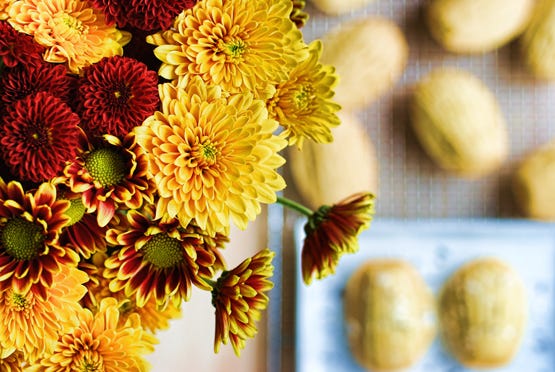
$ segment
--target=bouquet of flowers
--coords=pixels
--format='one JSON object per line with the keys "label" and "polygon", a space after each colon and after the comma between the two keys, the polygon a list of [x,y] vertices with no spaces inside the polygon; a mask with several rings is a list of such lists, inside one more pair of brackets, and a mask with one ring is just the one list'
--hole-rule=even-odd
{"label": "bouquet of flowers", "polygon": [[322,42],[305,43],[300,28],[306,20],[303,0],[0,0],[0,303],[0,370],[5,371],[142,371],[150,368],[142,356],[154,350],[156,330],[167,328],[190,297],[193,286],[211,292],[215,315],[215,351],[229,342],[237,354],[256,333],[256,323],[268,301],[267,292],[272,288],[273,252],[266,248],[234,268],[228,268],[222,255],[232,223],[243,229],[260,214],[262,205],[279,202],[307,215],[306,238],[301,259],[304,280],[331,274],[341,254],[358,250],[357,234],[369,225],[373,211],[373,194],[361,193],[314,212],[278,194],[287,186],[278,169],[286,162],[280,153],[287,145],[302,148],[303,141],[332,142],[331,128],[340,124],[336,113],[340,108],[332,99],[337,78],[333,67],[319,63]]}

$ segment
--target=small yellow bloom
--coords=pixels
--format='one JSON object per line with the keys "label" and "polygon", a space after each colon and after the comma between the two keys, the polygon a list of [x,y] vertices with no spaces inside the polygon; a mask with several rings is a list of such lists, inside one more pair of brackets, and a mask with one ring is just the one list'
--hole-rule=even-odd
{"label": "small yellow bloom", "polygon": [[35,41],[46,48],[44,59],[49,62],[56,63],[66,63],[69,71],[76,74],[80,73],[83,68],[104,58],[122,54],[124,45],[130,40],[130,35],[108,25],[102,12],[92,7],[90,2],[82,0],[21,0],[13,3],[8,10],[9,17],[8,22],[17,30],[33,36]]}
{"label": "small yellow bloom", "polygon": [[331,99],[334,94],[333,89],[337,82],[337,76],[334,67],[329,65],[323,65],[318,61],[322,51],[322,43],[318,40],[310,43],[308,57],[299,63],[291,72],[288,80],[277,85],[274,95],[267,103],[270,116],[278,121],[285,129],[282,134],[289,139],[289,145],[297,144],[300,149],[305,138],[309,138],[319,143],[328,143],[333,140],[331,129],[341,123],[336,113],[341,107]]}

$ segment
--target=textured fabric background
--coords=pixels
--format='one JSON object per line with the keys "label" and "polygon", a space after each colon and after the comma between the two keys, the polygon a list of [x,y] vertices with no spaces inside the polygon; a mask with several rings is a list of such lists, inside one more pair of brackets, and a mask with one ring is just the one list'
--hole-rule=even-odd
{"label": "textured fabric background", "polygon": [[[555,105],[555,84],[534,81],[524,68],[516,47],[514,43],[494,52],[474,56],[457,55],[446,52],[430,38],[422,18],[422,10],[426,2],[422,0],[376,0],[363,10],[337,17],[326,16],[309,6],[311,17],[303,32],[307,41],[320,37],[330,30],[352,19],[373,16],[381,16],[394,20],[402,29],[407,39],[410,50],[408,66],[400,80],[390,91],[364,110],[357,113],[363,120],[376,148],[380,170],[380,185],[377,212],[380,217],[402,217],[415,218],[438,217],[516,217],[515,211],[507,185],[517,161],[528,151],[550,140],[554,135]],[[506,119],[510,137],[510,156],[505,165],[497,172],[476,180],[467,180],[456,177],[439,169],[427,156],[416,141],[408,122],[407,111],[407,101],[414,83],[431,70],[441,66],[456,66],[471,72],[484,81],[497,97]]]}

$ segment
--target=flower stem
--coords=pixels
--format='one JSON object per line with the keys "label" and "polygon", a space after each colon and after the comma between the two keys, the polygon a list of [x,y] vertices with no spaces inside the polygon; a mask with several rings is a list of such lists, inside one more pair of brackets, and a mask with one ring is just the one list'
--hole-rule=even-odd
{"label": "flower stem", "polygon": [[209,285],[213,288],[215,288],[217,283],[217,282],[207,278],[203,277],[200,278],[205,282],[205,283]]}
{"label": "flower stem", "polygon": [[310,209],[299,203],[290,199],[280,196],[277,197],[277,202],[302,214],[308,217],[312,216],[314,212]]}

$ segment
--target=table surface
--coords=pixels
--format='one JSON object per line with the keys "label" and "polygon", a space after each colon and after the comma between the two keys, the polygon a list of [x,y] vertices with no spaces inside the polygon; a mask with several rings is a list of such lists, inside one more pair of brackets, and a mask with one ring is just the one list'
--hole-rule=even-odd
{"label": "table surface", "polygon": [[[307,42],[320,37],[326,32],[352,19],[369,16],[382,16],[394,20],[405,33],[410,50],[409,63],[402,77],[390,91],[364,110],[357,112],[374,144],[379,164],[379,187],[376,218],[422,219],[427,218],[487,217],[500,218],[517,216],[508,186],[508,181],[518,161],[529,151],[553,138],[555,129],[552,123],[555,117],[555,85],[535,82],[523,68],[513,44],[482,55],[465,56],[447,53],[431,40],[423,24],[421,14],[425,0],[379,0],[371,3],[364,10],[337,17],[324,16],[308,4],[306,9],[311,17],[302,31]],[[472,72],[486,83],[497,97],[505,115],[510,136],[510,152],[508,160],[499,170],[483,178],[471,180],[459,178],[438,169],[422,151],[408,125],[407,104],[412,84],[429,71],[439,66],[457,66]],[[297,255],[294,249],[293,226],[299,215],[286,211],[283,224],[278,279],[280,319],[269,324],[280,329],[267,329],[266,318],[260,323],[258,337],[249,341],[240,358],[235,357],[231,348],[224,346],[218,355],[213,354],[213,311],[206,293],[195,293],[191,301],[183,307],[184,317],[173,324],[170,330],[162,333],[156,353],[150,357],[155,372],[190,370],[215,371],[265,371],[269,369],[293,372],[295,363],[295,283]],[[245,231],[233,231],[231,243],[226,252],[230,266],[266,246],[268,241],[266,219],[260,218]],[[278,338],[279,346],[279,366],[267,366],[269,339],[266,335]],[[285,193],[288,197],[298,198],[286,167],[284,173],[289,185]]]}

